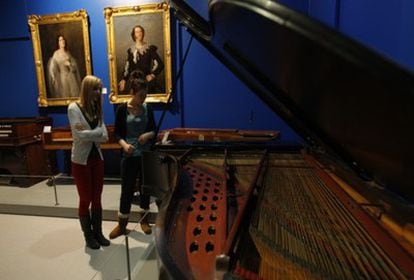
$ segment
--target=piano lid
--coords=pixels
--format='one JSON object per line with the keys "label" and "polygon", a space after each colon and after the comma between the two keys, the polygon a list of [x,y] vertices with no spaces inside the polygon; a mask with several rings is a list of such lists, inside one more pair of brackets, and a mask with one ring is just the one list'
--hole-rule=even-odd
{"label": "piano lid", "polygon": [[209,4],[209,23],[195,12],[183,0],[173,0],[172,4],[176,16],[200,42],[243,81],[279,115],[297,131],[309,145],[324,153],[338,157],[349,166],[380,184],[412,201],[414,201],[414,119],[414,78],[413,74],[343,35],[305,16],[272,1],[250,0],[212,0]]}

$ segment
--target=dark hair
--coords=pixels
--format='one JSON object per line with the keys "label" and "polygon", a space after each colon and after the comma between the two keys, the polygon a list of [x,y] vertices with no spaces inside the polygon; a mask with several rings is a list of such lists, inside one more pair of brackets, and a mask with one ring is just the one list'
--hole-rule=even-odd
{"label": "dark hair", "polygon": [[141,29],[143,34],[143,39],[145,36],[145,29],[140,25],[135,25],[132,29],[131,33],[131,37],[134,42],[135,42],[136,38],[135,37],[135,30],[136,28],[140,28]]}
{"label": "dark hair", "polygon": [[135,93],[137,93],[143,90],[148,90],[148,86],[147,82],[145,78],[145,74],[141,71],[140,70],[136,70],[131,73],[130,84],[131,90]]}
{"label": "dark hair", "polygon": [[68,50],[68,44],[66,38],[63,34],[58,34],[56,38],[56,50],[59,49],[59,38],[62,37],[65,41],[65,48],[63,49]]}

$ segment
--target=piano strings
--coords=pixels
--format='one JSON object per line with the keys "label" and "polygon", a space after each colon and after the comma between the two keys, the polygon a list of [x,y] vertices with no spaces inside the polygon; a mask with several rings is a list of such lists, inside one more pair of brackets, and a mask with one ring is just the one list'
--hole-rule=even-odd
{"label": "piano strings", "polygon": [[321,278],[334,279],[406,279],[404,273],[398,269],[383,250],[352,215],[348,211],[316,173],[313,167],[308,165],[299,155],[281,155],[273,154],[269,162],[268,170],[259,201],[260,207],[257,207],[250,229],[254,241],[262,258],[260,269],[260,275],[265,279],[317,279]]}

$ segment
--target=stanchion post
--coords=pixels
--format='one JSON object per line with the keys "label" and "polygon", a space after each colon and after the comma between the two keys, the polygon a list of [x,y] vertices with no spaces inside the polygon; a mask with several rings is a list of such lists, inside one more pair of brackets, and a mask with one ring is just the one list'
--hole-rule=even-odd
{"label": "stanchion post", "polygon": [[53,176],[51,176],[48,181],[46,185],[53,186],[54,190],[55,200],[55,206],[59,205],[58,200],[56,185],[55,181],[55,177]]}
{"label": "stanchion post", "polygon": [[128,280],[131,280],[131,274],[130,263],[129,246],[128,235],[125,235],[126,251],[127,270],[128,274]]}

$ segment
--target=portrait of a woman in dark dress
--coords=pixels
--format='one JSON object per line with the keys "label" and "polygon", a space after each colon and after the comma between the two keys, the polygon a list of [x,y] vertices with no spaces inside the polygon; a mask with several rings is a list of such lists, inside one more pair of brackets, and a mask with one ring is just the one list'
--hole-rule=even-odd
{"label": "portrait of a woman in dark dress", "polygon": [[161,90],[157,83],[157,78],[164,68],[164,64],[157,51],[157,46],[148,43],[144,41],[145,33],[145,29],[141,25],[137,25],[132,28],[131,37],[134,43],[127,51],[127,56],[121,80],[118,84],[119,91],[123,94],[127,94],[130,88],[129,81],[131,74],[135,71],[141,71],[145,74],[145,78],[148,84],[148,93],[157,93]]}

